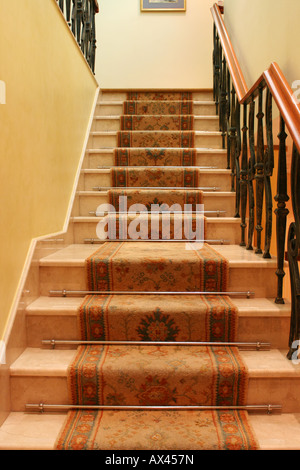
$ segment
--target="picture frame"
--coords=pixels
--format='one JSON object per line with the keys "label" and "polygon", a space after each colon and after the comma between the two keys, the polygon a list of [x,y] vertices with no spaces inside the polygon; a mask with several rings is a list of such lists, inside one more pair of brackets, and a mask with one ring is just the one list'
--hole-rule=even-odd
{"label": "picture frame", "polygon": [[186,0],[141,0],[141,11],[144,12],[185,12],[186,10]]}

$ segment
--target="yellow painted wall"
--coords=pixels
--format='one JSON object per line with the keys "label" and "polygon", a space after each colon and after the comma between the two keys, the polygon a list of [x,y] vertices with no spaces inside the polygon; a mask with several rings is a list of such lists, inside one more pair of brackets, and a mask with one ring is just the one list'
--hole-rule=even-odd
{"label": "yellow painted wall", "polygon": [[212,23],[210,8],[214,4],[214,0],[187,0],[187,7],[186,12],[140,12],[140,0],[100,0],[100,13],[97,17],[97,45],[96,76],[101,88],[212,88],[212,46],[213,42]]}
{"label": "yellow painted wall", "polygon": [[299,28],[300,6],[299,0],[224,0],[225,9],[224,20],[248,86],[251,87],[264,70],[266,70],[273,61],[277,62],[291,86],[295,80],[300,80],[299,41]]}
{"label": "yellow painted wall", "polygon": [[71,195],[97,87],[96,80],[90,71],[61,14],[55,0],[0,0],[0,80],[6,83],[6,104],[0,104],[0,199],[1,203],[0,234],[0,340],[3,336],[32,239],[63,230]]}

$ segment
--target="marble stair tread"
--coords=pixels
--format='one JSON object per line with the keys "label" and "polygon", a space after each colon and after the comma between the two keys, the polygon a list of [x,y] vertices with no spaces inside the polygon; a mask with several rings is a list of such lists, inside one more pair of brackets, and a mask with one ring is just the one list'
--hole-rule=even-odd
{"label": "marble stair tread", "polygon": [[[11,377],[35,377],[39,376],[44,377],[66,377],[68,367],[76,354],[76,350],[62,349],[32,348],[26,348],[23,352],[10,367],[10,373]],[[300,379],[300,367],[296,364],[286,358],[286,350],[272,349],[268,351],[255,351],[241,350],[240,352],[243,359],[248,368],[249,374],[249,379],[255,379],[278,378],[282,379],[287,378]],[[182,346],[182,348],[191,348],[194,346]]]}
{"label": "marble stair tread", "polygon": [[[218,168],[200,168],[199,171],[203,174],[216,174],[227,175],[231,175],[231,170]],[[111,172],[111,169],[107,168],[103,169],[86,168],[81,170],[82,175],[83,174],[106,174]],[[187,166],[178,166],[179,169],[189,169],[189,167]],[[127,167],[123,167],[116,164],[115,168],[127,168]],[[139,166],[133,167],[128,167],[129,168],[137,169],[141,168]],[[168,168],[167,166],[163,167],[156,166],[158,167],[154,167],[158,169],[164,168]]]}
{"label": "marble stair tread", "polygon": [[[261,298],[257,299],[246,299],[231,299],[238,309],[240,317],[290,317],[291,305],[289,301],[284,304],[275,304],[274,299]],[[27,315],[72,315],[77,316],[77,310],[80,306],[83,300],[83,297],[53,297],[41,296],[31,303],[26,309]]]}
{"label": "marble stair tread", "polygon": [[[0,428],[0,450],[52,450],[66,417],[66,413],[55,413],[35,414],[19,412],[11,412]],[[260,445],[261,450],[300,450],[300,442],[299,438],[300,428],[300,414],[295,413],[267,415],[268,414],[256,414],[250,413],[249,418]]]}
{"label": "marble stair tread", "polygon": [[[214,245],[214,249],[227,259],[230,267],[241,267],[245,266],[261,268],[273,268],[277,266],[276,258],[269,259],[265,259],[260,255],[255,254],[254,251],[249,251],[244,248],[237,245]],[[45,257],[40,260],[40,266],[70,265],[77,266],[84,266],[86,258],[93,254],[98,248],[98,246],[81,244],[73,244],[75,245],[70,245]],[[140,242],[136,242],[137,248]],[[156,242],[152,242],[154,246],[156,246]],[[159,243],[168,243],[166,242],[157,242]]]}

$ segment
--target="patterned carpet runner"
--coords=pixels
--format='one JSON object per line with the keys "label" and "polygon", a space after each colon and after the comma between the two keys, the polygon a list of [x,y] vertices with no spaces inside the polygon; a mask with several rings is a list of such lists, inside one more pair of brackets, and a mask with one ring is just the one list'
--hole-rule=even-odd
{"label": "patterned carpet runner", "polygon": [[[106,242],[86,260],[87,289],[103,293],[87,296],[78,311],[78,328],[81,340],[102,341],[174,342],[189,341],[233,342],[237,339],[238,311],[228,296],[215,295],[228,289],[229,269],[227,260],[208,244],[197,246],[184,242],[115,242]],[[71,403],[75,405],[142,406],[225,406],[244,405],[247,399],[248,371],[237,348],[227,346],[139,345],[118,344],[112,345],[92,344],[79,347],[68,371],[68,384]],[[176,204],[183,209],[184,204],[189,204],[194,209],[203,202],[203,191],[192,189],[198,186],[199,170],[185,168],[195,164],[192,93],[132,92],[128,93],[114,155],[116,167],[112,172],[114,190],[109,191],[109,202],[119,211],[120,196],[125,196],[128,207],[134,204],[142,204],[150,211],[153,204],[169,207]],[[223,410],[100,410],[87,409],[69,412],[55,446],[58,450],[242,450],[257,449],[258,445],[245,411]],[[206,295],[188,295],[193,291],[210,292]],[[172,214],[172,233],[174,236],[176,215]],[[175,292],[171,295],[156,295],[152,292]],[[162,227],[152,233],[161,238]],[[129,292],[123,295],[115,295],[115,291]],[[157,165],[156,169],[138,168]],[[175,170],[170,166],[182,166]],[[118,223],[124,223],[118,215]]]}

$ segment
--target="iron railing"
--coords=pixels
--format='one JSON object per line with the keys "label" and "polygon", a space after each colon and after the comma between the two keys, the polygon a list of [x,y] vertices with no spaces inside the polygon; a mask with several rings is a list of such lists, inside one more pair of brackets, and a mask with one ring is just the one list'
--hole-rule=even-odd
{"label": "iron railing", "polygon": [[95,15],[99,12],[99,8],[97,0],[56,0],[58,3],[61,10],[64,15],[67,22],[93,73],[95,73],[96,36]]}
{"label": "iron railing", "polygon": [[[298,262],[300,241],[300,106],[278,65],[274,62],[259,78],[249,91],[247,87],[223,21],[221,11],[216,3],[211,10],[214,22],[213,51],[213,89],[220,129],[223,139],[223,148],[227,148],[227,164],[232,176],[232,191],[236,191],[236,200],[235,217],[241,218],[241,245],[250,250],[255,249],[255,253],[262,254],[263,258],[271,258],[270,248],[272,239],[273,215],[273,200],[277,203],[275,210],[276,219],[277,289],[276,303],[284,304],[283,287],[286,247],[289,266],[291,286],[291,317],[288,358],[291,359],[298,348],[300,337],[300,280]],[[278,166],[277,171],[277,193],[273,198],[271,185],[274,169],[274,153],[272,108],[274,101],[280,113]],[[291,170],[291,193],[289,197],[287,187],[287,154],[286,147],[287,131],[290,135],[293,142]],[[288,236],[286,236],[288,209],[286,205],[291,196],[294,220],[289,227]],[[255,112],[257,119],[255,127]],[[264,232],[264,242],[262,238]]]}

